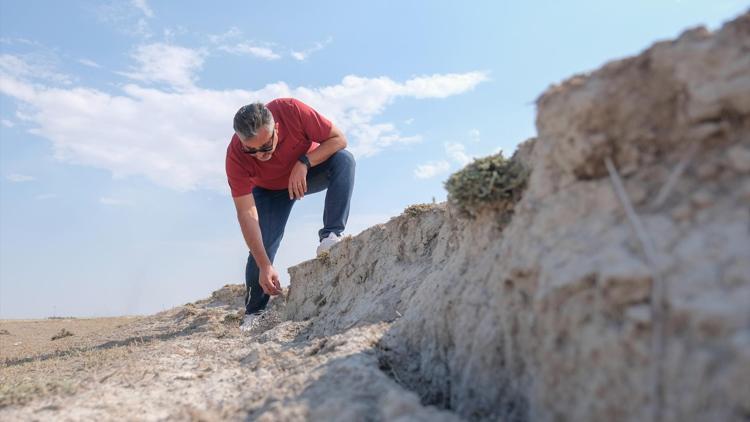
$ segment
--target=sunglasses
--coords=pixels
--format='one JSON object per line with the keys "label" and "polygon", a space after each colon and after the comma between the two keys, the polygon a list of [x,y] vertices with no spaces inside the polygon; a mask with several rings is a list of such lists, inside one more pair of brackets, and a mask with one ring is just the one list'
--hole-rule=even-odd
{"label": "sunglasses", "polygon": [[269,152],[274,148],[273,144],[275,133],[275,127],[269,140],[269,141],[258,148],[247,148],[243,146],[241,147],[243,152],[247,154],[253,154]]}

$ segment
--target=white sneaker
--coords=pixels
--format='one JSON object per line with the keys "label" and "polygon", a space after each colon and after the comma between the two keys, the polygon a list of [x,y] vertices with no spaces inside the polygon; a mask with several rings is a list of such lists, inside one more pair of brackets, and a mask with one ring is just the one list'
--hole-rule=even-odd
{"label": "white sneaker", "polygon": [[240,327],[241,332],[248,332],[259,325],[261,319],[267,311],[263,310],[254,314],[246,314]]}
{"label": "white sneaker", "polygon": [[321,241],[316,251],[316,255],[320,255],[321,253],[326,252],[333,246],[337,243],[341,241],[342,237],[337,236],[335,233],[331,232],[328,236]]}

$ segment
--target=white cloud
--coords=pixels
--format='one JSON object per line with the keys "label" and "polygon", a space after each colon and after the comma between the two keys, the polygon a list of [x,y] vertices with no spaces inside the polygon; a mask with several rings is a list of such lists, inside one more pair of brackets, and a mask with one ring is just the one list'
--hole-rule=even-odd
{"label": "white cloud", "polygon": [[104,24],[109,28],[121,33],[143,39],[151,38],[153,35],[147,19],[153,18],[153,12],[145,1],[132,0],[127,2],[123,1],[115,1],[99,2],[95,8],[95,12],[100,23]]}
{"label": "white cloud", "polygon": [[[446,173],[451,169],[450,161],[444,160],[433,161],[418,166],[414,171],[415,177],[421,179],[425,179]],[[444,145],[446,154],[450,160],[459,165],[464,166],[470,163],[474,160],[474,157],[466,153],[466,149],[463,144],[456,142],[446,142]]]}
{"label": "white cloud", "polygon": [[146,82],[163,82],[177,89],[190,89],[194,87],[194,82],[197,78],[195,73],[201,69],[204,61],[205,52],[178,46],[160,43],[156,43],[139,46],[131,56],[139,63],[137,67],[128,72],[119,72],[123,75],[135,80]]}
{"label": "white cloud", "polygon": [[305,50],[299,51],[292,51],[291,56],[295,59],[299,61],[303,61],[307,59],[310,55],[324,48],[333,41],[332,37],[329,38],[322,42],[317,42],[310,48]]}
{"label": "white cloud", "polygon": [[[16,111],[15,116],[20,120],[26,122],[30,122],[34,119],[30,115],[21,111]],[[29,95],[33,95],[33,91],[29,89],[22,91],[20,92],[22,93],[26,92],[25,93]],[[0,86],[0,92],[2,92],[2,86]],[[8,88],[10,87],[5,87]],[[18,87],[21,88],[23,87]],[[21,98],[23,97],[18,97]]]}
{"label": "white cloud", "polygon": [[70,85],[73,82],[71,77],[55,70],[55,66],[52,58],[41,55],[27,55],[23,57],[6,54],[0,54],[0,74],[4,74],[19,79],[33,79],[56,84]]}
{"label": "white cloud", "polygon": [[489,80],[487,72],[469,72],[460,74],[435,74],[427,76],[416,77],[409,80],[403,86],[404,95],[412,96],[416,98],[443,98],[461,93],[472,89],[479,83]]}
{"label": "white cloud", "polygon": [[480,140],[480,131],[477,129],[471,129],[468,134],[469,134],[469,139],[474,142],[479,142]]}
{"label": "white cloud", "polygon": [[29,46],[41,47],[42,45],[38,42],[23,38],[0,37],[0,43],[10,45],[14,45],[21,44]]}
{"label": "white cloud", "polygon": [[36,200],[46,200],[53,199],[59,197],[59,195],[58,194],[50,193],[43,193],[45,194],[40,194],[35,197]]}
{"label": "white cloud", "polygon": [[270,48],[255,45],[245,42],[232,45],[223,45],[219,47],[220,50],[239,55],[248,55],[267,60],[276,60],[281,58],[281,56]]}
{"label": "white cloud", "polygon": [[413,123],[415,119],[414,118],[411,118],[404,120],[404,123],[408,125],[411,125]]}
{"label": "white cloud", "polygon": [[165,42],[169,43],[175,38],[180,35],[184,35],[190,32],[182,25],[177,25],[179,26],[164,28],[162,32]]}
{"label": "white cloud", "polygon": [[153,18],[154,16],[153,10],[150,7],[147,2],[147,0],[132,0],[132,3],[134,7],[135,7],[142,12],[145,16],[149,18]]}
{"label": "white cloud", "polygon": [[426,179],[430,178],[446,173],[450,170],[450,164],[446,161],[433,161],[423,164],[419,165],[414,171],[415,177],[421,179]]}
{"label": "white cloud", "polygon": [[446,153],[450,159],[463,166],[473,161],[473,157],[466,154],[465,147],[462,143],[453,143],[449,142],[445,144],[445,149]]}
{"label": "white cloud", "polygon": [[35,180],[36,179],[32,176],[25,175],[16,173],[13,173],[6,176],[6,179],[12,182],[18,183],[22,182],[26,182]]}
{"label": "white cloud", "polygon": [[[403,135],[393,123],[375,121],[388,105],[400,97],[439,98],[468,91],[486,79],[484,74],[477,72],[461,75],[442,75],[424,76],[401,82],[386,77],[370,78],[347,76],[338,84],[320,87],[290,87],[283,82],[269,84],[256,90],[208,90],[191,85],[195,76],[190,72],[200,67],[202,59],[191,50],[176,55],[183,64],[170,71],[165,69],[169,61],[154,57],[160,46],[138,57],[143,65],[131,75],[149,81],[163,81],[189,89],[168,90],[131,84],[125,85],[120,93],[110,93],[87,87],[62,89],[28,82],[0,70],[0,92],[17,100],[22,111],[15,114],[32,126],[31,132],[51,140],[55,157],[60,161],[106,169],[118,178],[134,175],[144,176],[159,185],[182,191],[201,188],[227,192],[224,162],[227,144],[232,134],[231,118],[239,107],[252,101],[267,101],[279,97],[296,97],[310,105],[332,120],[347,136],[351,150],[359,158],[375,155],[386,149],[421,141],[418,134]],[[176,51],[170,46],[162,51],[168,56]],[[147,68],[154,69],[150,76],[145,73]]]}
{"label": "white cloud", "polygon": [[2,119],[0,122],[4,127],[11,128],[15,126],[15,124],[10,120],[6,119]]}
{"label": "white cloud", "polygon": [[89,67],[96,68],[101,68],[101,65],[93,61],[88,59],[83,58],[78,60],[79,63]]}
{"label": "white cloud", "polygon": [[101,197],[99,200],[100,203],[104,205],[119,206],[124,206],[133,204],[130,201],[118,198],[110,197]]}
{"label": "white cloud", "polygon": [[151,38],[152,34],[150,27],[147,21],[143,18],[139,18],[136,22],[132,29],[132,34],[144,38]]}
{"label": "white cloud", "polygon": [[267,60],[276,60],[282,57],[278,52],[274,51],[271,43],[259,43],[242,39],[244,33],[236,27],[232,27],[224,33],[218,34],[213,34],[208,36],[210,42],[217,45],[216,49],[237,55],[248,55]]}
{"label": "white cloud", "polygon": [[221,34],[214,34],[208,36],[210,42],[216,44],[220,44],[232,40],[240,38],[243,32],[236,27],[232,27],[225,32]]}

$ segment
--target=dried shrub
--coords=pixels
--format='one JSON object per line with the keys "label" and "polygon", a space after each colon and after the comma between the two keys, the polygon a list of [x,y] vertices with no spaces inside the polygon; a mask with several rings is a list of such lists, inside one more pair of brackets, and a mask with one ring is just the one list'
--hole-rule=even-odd
{"label": "dried shrub", "polygon": [[408,206],[404,211],[404,214],[411,217],[415,217],[420,215],[436,207],[436,204],[416,204]]}
{"label": "dried shrub", "polygon": [[235,325],[239,326],[241,323],[244,317],[245,309],[241,309],[236,313],[230,313],[224,316],[223,323],[229,325]]}
{"label": "dried shrub", "polygon": [[62,328],[59,332],[52,337],[51,340],[55,340],[67,337],[75,335],[73,333],[64,328]]}
{"label": "dried shrub", "polygon": [[321,261],[324,265],[328,265],[331,264],[331,259],[329,251],[325,251],[320,253],[317,257],[317,259]]}
{"label": "dried shrub", "polygon": [[501,152],[487,157],[477,159],[463,169],[451,175],[445,183],[445,187],[448,192],[448,202],[463,215],[469,217],[475,217],[482,208],[491,207],[502,212],[511,210],[513,206],[520,198],[530,171],[518,160],[504,158]]}

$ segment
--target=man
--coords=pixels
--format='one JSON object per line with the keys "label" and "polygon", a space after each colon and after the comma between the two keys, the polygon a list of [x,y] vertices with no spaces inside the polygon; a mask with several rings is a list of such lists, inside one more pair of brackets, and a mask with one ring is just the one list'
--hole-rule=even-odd
{"label": "man", "polygon": [[234,134],[227,149],[226,171],[242,234],[250,251],[246,267],[245,317],[241,327],[244,331],[252,329],[265,308],[271,295],[278,295],[281,291],[278,274],[272,264],[283,236],[285,227],[294,202],[303,198],[305,194],[318,192],[327,189],[323,217],[323,227],[318,233],[320,241],[317,254],[326,251],[341,239],[348,217],[354,182],[355,161],[351,153],[345,149],[347,141],[343,133],[326,118],[310,107],[298,100],[290,98],[279,98],[267,104],[255,103],[241,107],[234,117]]}

